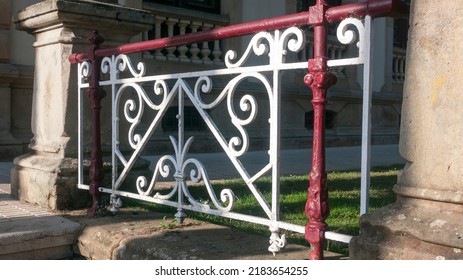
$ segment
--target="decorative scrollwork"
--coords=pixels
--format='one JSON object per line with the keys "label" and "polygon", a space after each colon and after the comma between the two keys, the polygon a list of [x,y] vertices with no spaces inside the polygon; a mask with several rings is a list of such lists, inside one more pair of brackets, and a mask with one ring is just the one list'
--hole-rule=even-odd
{"label": "decorative scrollwork", "polygon": [[146,68],[144,62],[140,62],[137,64],[136,71],[129,57],[123,54],[121,54],[116,56],[108,57],[103,58],[101,65],[101,69],[102,73],[110,73],[114,80],[118,73],[126,71],[128,69],[131,74],[134,78],[140,78],[144,76],[146,72]]}
{"label": "decorative scrollwork", "polygon": [[[353,25],[358,29],[360,34],[362,34],[364,29],[363,23],[359,19],[353,18],[347,18],[340,23],[337,29],[337,37],[340,42],[344,44],[352,44],[357,38],[355,31],[349,30],[349,27]],[[359,36],[363,37],[362,35]]]}
{"label": "decorative scrollwork", "polygon": [[[154,198],[165,200],[171,199],[178,191],[180,187],[183,193],[188,200],[190,204],[205,210],[210,209],[210,205],[197,201],[191,194],[186,183],[186,179],[190,178],[193,183],[197,183],[204,182],[212,203],[216,209],[225,212],[230,212],[234,205],[235,199],[233,192],[229,189],[222,190],[220,194],[220,202],[217,197],[209,179],[206,171],[203,165],[199,160],[192,158],[186,159],[187,152],[194,138],[192,137],[187,140],[182,150],[177,149],[180,147],[174,137],[169,136],[175,151],[175,156],[166,155],[160,158],[157,163],[155,169],[152,179],[149,185],[145,176],[138,177],[136,183],[137,189],[139,194],[145,196],[151,196],[155,189],[155,186],[160,176],[167,178],[172,175],[176,181],[175,187],[166,195],[162,195],[158,192],[153,195]],[[186,170],[190,168],[189,177]],[[172,166],[176,170],[171,170]]]}
{"label": "decorative scrollwork", "polygon": [[85,61],[79,64],[79,71],[81,82],[83,82],[88,79],[90,78],[91,74],[91,65],[89,61]]}
{"label": "decorative scrollwork", "polygon": [[242,112],[249,112],[248,118],[240,118],[236,112],[233,105],[233,95],[229,93],[227,100],[227,104],[229,113],[231,117],[232,124],[237,128],[241,135],[241,138],[236,136],[231,138],[229,142],[229,149],[233,152],[236,157],[243,155],[248,149],[249,145],[249,137],[244,127],[254,121],[257,115],[258,107],[256,100],[252,95],[245,95],[240,99],[239,103],[239,107]]}
{"label": "decorative scrollwork", "polygon": [[101,72],[105,74],[110,73],[112,67],[111,67],[115,62],[115,57],[113,56],[111,57],[105,57],[102,59],[101,66]]}
{"label": "decorative scrollwork", "polygon": [[257,102],[254,96],[247,94],[242,97],[239,101],[239,109],[243,112],[247,113],[247,116],[239,116],[235,110],[234,99],[236,90],[241,82],[249,78],[254,78],[260,81],[263,85],[267,92],[270,104],[273,91],[269,81],[263,74],[252,72],[250,73],[243,73],[232,79],[217,97],[211,103],[205,103],[201,97],[201,93],[210,93],[212,87],[212,83],[210,77],[200,77],[196,82],[194,89],[194,93],[195,101],[201,109],[213,109],[227,97],[227,107],[231,120],[232,124],[236,127],[240,134],[240,136],[235,136],[230,139],[228,145],[231,153],[236,157],[243,155],[247,150],[249,146],[249,137],[244,127],[248,125],[254,121],[258,112],[258,107]]}
{"label": "decorative scrollwork", "polygon": [[199,105],[202,109],[211,109],[215,107],[222,101],[224,97],[228,92],[227,90],[228,86],[224,89],[214,101],[210,103],[205,103],[201,97],[201,93],[210,93],[212,89],[212,82],[209,76],[201,76],[196,82],[194,88],[194,96]]}
{"label": "decorative scrollwork", "polygon": [[[164,178],[169,178],[171,175],[171,165],[176,167],[176,159],[171,156],[167,155],[160,158],[157,163],[155,169],[152,179],[148,186],[147,180],[145,176],[138,176],[136,183],[137,190],[139,194],[145,196],[149,196],[153,193],[156,182],[158,182],[160,176]],[[154,198],[162,199],[167,200],[173,197],[178,189],[177,185],[166,195],[162,195],[158,192],[153,195]],[[170,166],[168,162],[170,162]]]}
{"label": "decorative scrollwork", "polygon": [[158,96],[162,96],[162,101],[157,104],[153,103],[146,95],[143,95],[145,101],[151,109],[156,110],[161,110],[166,104],[167,97],[169,93],[169,88],[165,80],[159,80],[154,82],[153,90],[154,88],[154,93]]}
{"label": "decorative scrollwork", "polygon": [[[270,33],[266,32],[260,32],[253,36],[248,46],[241,58],[235,63],[232,63],[232,60],[234,60],[238,57],[236,51],[231,50],[226,53],[224,58],[226,67],[229,68],[234,68],[241,67],[249,58],[251,54],[251,51],[253,51],[255,55],[260,56],[267,54],[274,43],[274,37]],[[265,39],[268,43],[262,43]]]}
{"label": "decorative scrollwork", "polygon": [[[205,185],[212,203],[215,207],[217,209],[223,212],[229,212],[233,208],[234,204],[235,197],[233,193],[230,189],[225,189],[221,191],[220,195],[220,199],[222,203],[229,203],[225,206],[222,206],[214,191],[204,167],[201,162],[196,159],[191,158],[186,160],[182,166],[182,173],[185,172],[187,165],[194,165],[190,172],[190,179],[195,183],[204,182]],[[188,199],[191,204],[198,206],[204,209],[209,209],[209,205],[201,203],[194,199],[188,189],[186,184],[182,184],[183,192]]]}
{"label": "decorative scrollwork", "polygon": [[261,56],[267,54],[270,56],[270,64],[280,64],[284,61],[284,57],[287,53],[287,50],[294,52],[300,51],[305,45],[305,37],[303,31],[296,27],[292,27],[285,30],[281,35],[279,30],[276,30],[273,36],[270,32],[260,32],[253,36],[244,53],[239,60],[234,63],[232,61],[237,59],[237,53],[231,50],[226,53],[224,60],[227,68],[235,68],[242,67],[250,57],[252,51],[256,56]]}
{"label": "decorative scrollwork", "polygon": [[[130,123],[128,138],[130,146],[135,150],[140,144],[143,136],[134,132],[141,121],[145,105],[156,111],[160,110],[166,106],[167,98],[170,92],[167,83],[163,80],[154,81],[153,90],[155,95],[161,96],[161,100],[156,103],[154,103],[140,83],[133,82],[125,83],[117,89],[115,96],[115,102],[113,110],[117,110],[119,107],[123,93],[128,92],[130,97],[123,106],[125,119]],[[114,84],[118,81],[119,73],[128,70],[134,78],[140,78],[144,76],[146,69],[144,63],[137,63],[137,69],[136,71],[129,57],[125,55],[117,55],[119,56],[106,57],[102,59],[101,68],[102,73],[110,73],[110,79]],[[131,93],[135,93],[135,97],[132,97]],[[88,72],[90,67],[87,64]]]}
{"label": "decorative scrollwork", "polygon": [[303,49],[305,46],[306,40],[306,36],[305,36],[303,31],[300,29],[296,27],[290,27],[284,31],[279,39],[279,44],[280,44],[279,48],[281,49],[281,55],[279,56],[284,57],[287,53],[286,48],[290,51],[296,53]]}
{"label": "decorative scrollwork", "polygon": [[[364,63],[365,50],[364,52],[365,44],[365,27],[363,23],[360,19],[354,18],[347,18],[340,22],[339,26],[338,26],[336,35],[340,43],[347,45],[352,44],[357,41],[356,45],[359,51],[358,57],[332,60],[329,61],[329,66],[353,65],[360,64]],[[358,31],[359,36],[358,41],[356,32],[349,29],[354,25]]]}

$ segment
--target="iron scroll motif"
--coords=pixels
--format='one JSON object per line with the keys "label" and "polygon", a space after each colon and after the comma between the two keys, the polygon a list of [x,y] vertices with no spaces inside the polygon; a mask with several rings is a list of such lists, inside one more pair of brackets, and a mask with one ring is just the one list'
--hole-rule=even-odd
{"label": "iron scroll motif", "polygon": [[[286,236],[280,233],[281,228],[304,233],[304,227],[281,222],[279,216],[279,207],[275,205],[273,192],[271,203],[263,196],[255,182],[264,175],[272,172],[273,180],[279,180],[278,146],[270,146],[268,163],[251,175],[239,159],[248,151],[250,144],[248,128],[256,119],[262,102],[270,108],[269,118],[270,142],[278,143],[280,127],[271,126],[280,116],[280,71],[307,68],[307,62],[287,62],[287,53],[301,51],[306,44],[304,32],[293,26],[283,31],[261,32],[254,36],[241,57],[231,51],[225,55],[226,68],[222,69],[183,73],[146,76],[146,66],[139,62],[135,68],[128,56],[121,54],[102,59],[101,71],[108,79],[99,83],[112,88],[113,114],[113,156],[116,162],[112,189],[101,189],[111,194],[112,211],[120,207],[120,195],[172,206],[178,209],[176,216],[181,222],[185,216],[183,210],[191,210],[268,225],[271,233],[269,251],[276,253],[286,246]],[[190,137],[185,142],[183,130],[183,103],[184,99],[196,109],[261,207],[266,217],[251,216],[233,212],[236,199],[232,189],[225,189],[217,194],[204,165],[197,159],[187,156],[194,139]],[[352,26],[357,27],[359,35],[358,45],[359,57],[329,60],[323,55],[309,61],[309,72],[304,81],[313,91],[313,103],[319,117],[323,112],[326,95],[326,89],[334,84],[336,79],[329,71],[329,67],[363,63],[362,47],[362,22],[357,19],[347,19],[338,30],[338,37],[342,44],[351,44],[355,42],[355,32],[348,29]],[[138,176],[135,183],[136,191],[129,194],[119,189],[158,126],[167,109],[177,101],[179,110],[177,117],[179,126],[178,136],[168,136],[175,153],[161,156],[155,163],[150,176]],[[313,162],[314,168],[311,173],[311,186],[308,191],[310,199],[307,203],[306,212],[310,220],[305,231],[307,240],[319,248],[313,258],[324,257],[320,251],[327,227],[324,221],[329,212],[327,200],[324,158],[318,155]],[[225,137],[208,112],[221,106],[225,106],[234,134]],[[240,84],[249,79],[255,80],[264,90],[258,104],[255,94],[236,94]],[[188,185],[189,181],[196,183],[203,182],[209,198],[207,202],[193,197]],[[93,70],[87,61],[79,66],[79,88],[89,87],[86,83]],[[247,65],[252,55],[269,58],[266,65]],[[171,189],[161,191],[158,182],[167,178],[172,178],[176,181]],[[223,88],[218,89],[213,80],[215,76],[231,76]],[[147,109],[156,113],[153,119],[145,123],[146,130],[141,129],[143,114]],[[118,127],[120,120],[127,122],[128,134],[119,136]],[[131,153],[122,153],[119,143],[123,136],[127,141]],[[279,192],[279,185],[272,182],[272,191]],[[315,115],[315,127],[324,123]],[[320,151],[324,148],[318,145],[314,151]]]}

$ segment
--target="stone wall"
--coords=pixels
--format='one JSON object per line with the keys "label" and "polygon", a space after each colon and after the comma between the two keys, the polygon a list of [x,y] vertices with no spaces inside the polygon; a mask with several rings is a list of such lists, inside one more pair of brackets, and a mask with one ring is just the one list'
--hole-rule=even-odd
{"label": "stone wall", "polygon": [[0,113],[0,160],[12,160],[14,157],[27,151],[27,146],[31,138],[31,115],[32,99],[33,77],[33,56],[32,37],[28,38],[21,33],[17,32],[12,24],[11,19],[15,11],[37,1],[19,1],[5,0],[0,3]]}

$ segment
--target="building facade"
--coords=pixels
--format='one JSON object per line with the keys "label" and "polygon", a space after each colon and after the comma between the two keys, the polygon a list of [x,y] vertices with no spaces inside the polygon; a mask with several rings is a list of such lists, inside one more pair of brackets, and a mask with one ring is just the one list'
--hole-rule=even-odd
{"label": "building facade", "polygon": [[[33,105],[34,38],[25,32],[16,30],[12,18],[18,10],[41,1],[33,0],[8,0],[0,2],[0,100],[0,159],[9,159],[24,153],[33,135],[31,131],[31,109]],[[218,27],[293,13],[304,10],[313,3],[309,0],[272,0],[270,6],[267,0],[132,0],[107,0],[102,2],[150,11],[154,14],[153,29],[132,38],[133,42],[207,30]],[[395,21],[390,18],[375,19],[373,108],[372,106],[372,144],[398,143],[399,128],[405,65],[406,22]],[[329,90],[326,120],[326,140],[328,146],[359,145],[361,140],[362,104],[362,67],[353,66],[333,70],[339,82]],[[222,68],[224,51],[231,49],[241,52],[247,47],[249,37],[195,44],[136,54],[135,59],[145,62],[150,73],[170,73]],[[305,148],[311,146],[312,123],[313,115],[310,89],[303,84],[304,70],[286,74],[282,87],[282,148]],[[212,137],[193,108],[186,107],[186,133],[195,136],[196,145],[191,148],[198,152],[211,152],[219,149],[218,145],[211,144]],[[153,143],[147,151],[155,153],[161,152],[170,145],[166,136],[176,129],[175,107],[166,113],[161,126],[152,138]],[[253,122],[248,131],[252,149],[267,149],[267,130],[261,125],[269,120],[264,117]],[[329,35],[328,52],[331,58],[349,57],[355,50],[338,42],[334,33]],[[208,113],[232,133],[232,128],[219,109]],[[259,92],[259,87],[251,81],[238,90],[242,93]],[[298,54],[294,59],[305,60],[311,58],[311,47],[309,43],[306,49]],[[327,1],[331,4],[344,4],[357,1]],[[110,114],[103,115],[103,121],[110,125]],[[109,138],[104,138],[106,149],[110,148]],[[306,32],[310,43],[311,32],[309,28]],[[265,105],[258,109],[265,111]]]}

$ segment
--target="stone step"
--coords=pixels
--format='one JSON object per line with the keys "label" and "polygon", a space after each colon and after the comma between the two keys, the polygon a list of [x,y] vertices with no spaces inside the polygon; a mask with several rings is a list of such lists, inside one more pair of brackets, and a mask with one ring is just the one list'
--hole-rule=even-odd
{"label": "stone step", "polygon": [[[75,253],[87,259],[100,260],[141,260],[145,259],[174,260],[303,260],[308,258],[310,247],[294,244],[289,244],[281,251],[274,256],[268,249],[270,232],[268,237],[240,231],[222,226],[189,219],[185,220],[183,224],[179,226],[172,222],[175,218],[171,215],[140,211],[122,210],[115,216],[96,218],[88,218],[78,214],[74,217],[67,217],[82,223],[83,229],[77,240],[75,247]],[[345,259],[346,256],[325,251],[325,259]]]}
{"label": "stone step", "polygon": [[60,259],[71,258],[74,254],[72,248],[74,242],[81,230],[80,224],[54,214],[40,207],[19,201],[12,198],[9,193],[10,189],[9,184],[0,184],[0,259],[18,260],[23,259],[27,260],[48,259]]}
{"label": "stone step", "polygon": [[[63,212],[57,215],[37,206],[15,200],[9,195],[9,184],[0,184],[0,259],[18,260],[71,259],[92,259],[96,260],[119,259],[132,259],[187,260],[200,259],[223,260],[233,259],[240,260],[302,260],[308,258],[309,246],[290,244],[275,256],[267,250],[269,243],[269,237],[243,232],[223,226],[187,219],[181,227],[172,223],[175,217],[164,214],[141,211],[122,209],[117,215],[97,218],[87,218],[85,210],[67,212]],[[326,259],[344,259],[342,255],[326,252]]]}

